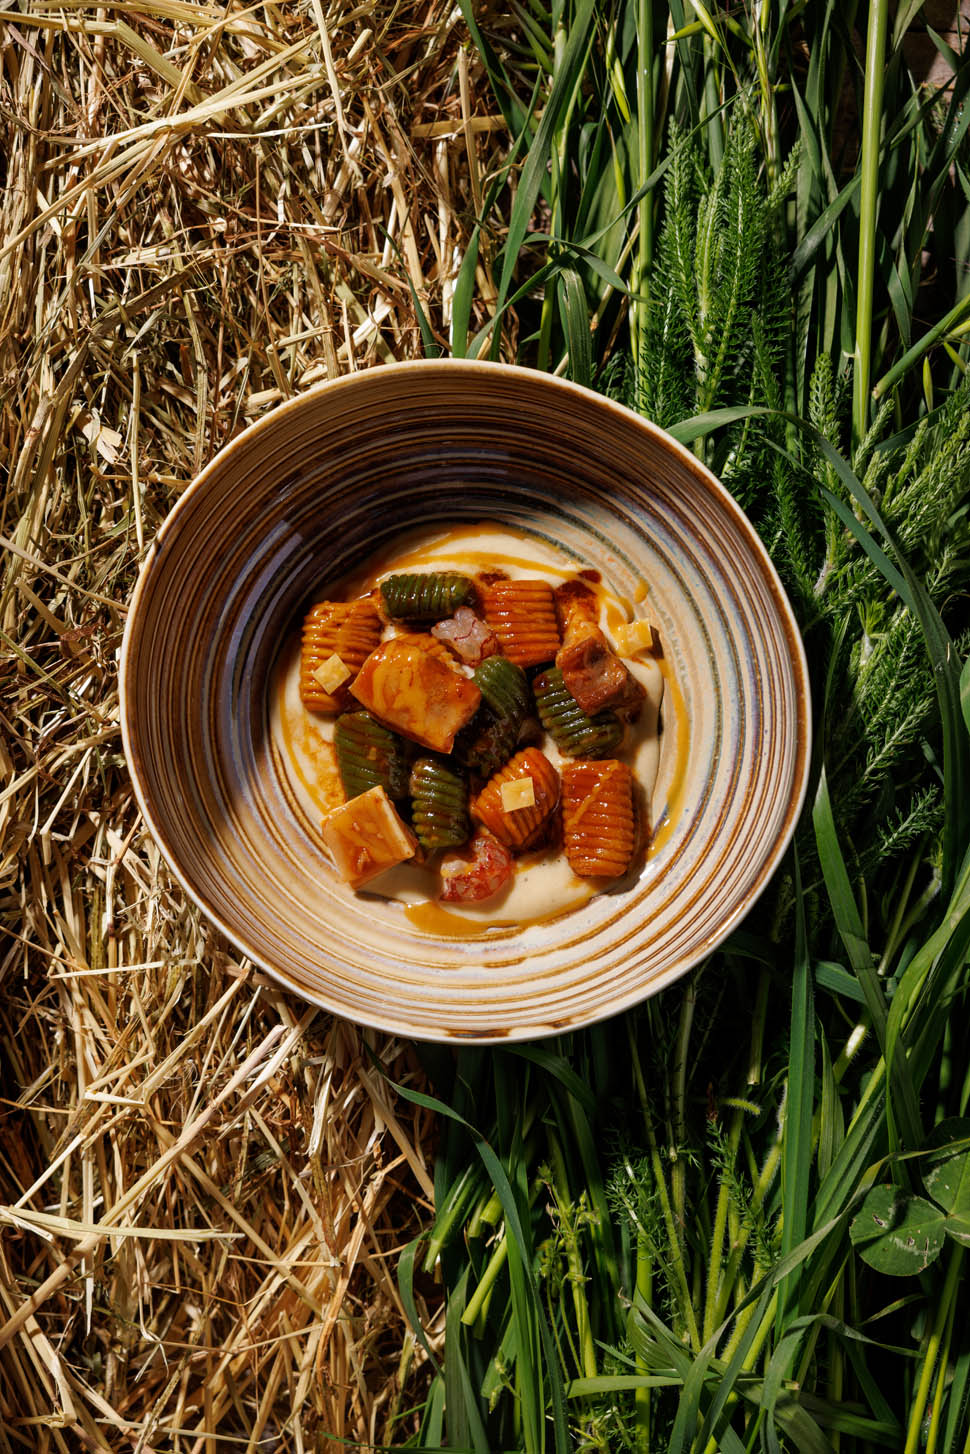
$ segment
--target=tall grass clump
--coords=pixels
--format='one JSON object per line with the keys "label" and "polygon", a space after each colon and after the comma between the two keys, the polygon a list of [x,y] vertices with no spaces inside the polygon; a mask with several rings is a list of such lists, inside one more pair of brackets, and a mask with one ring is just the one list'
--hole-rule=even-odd
{"label": "tall grass clump", "polygon": [[787,861],[746,923],[680,986],[607,1025],[520,1050],[425,1055],[441,1127],[433,1222],[401,1261],[402,1295],[419,1329],[422,1285],[435,1276],[447,1291],[444,1347],[415,1445],[483,1450],[894,1450],[965,1451],[970,1445],[970,1330],[964,1250],[970,1238],[970,1047],[967,1000],[970,935],[970,616],[967,312],[966,61],[910,7],[759,7],[756,12],[638,3],[590,6],[525,4],[493,26],[464,11],[513,135],[508,166],[482,203],[476,247],[487,251],[500,282],[490,320],[453,340],[457,351],[515,357],[592,384],[668,428],[712,467],[752,517],[793,598],[813,670],[815,744],[810,800]]}

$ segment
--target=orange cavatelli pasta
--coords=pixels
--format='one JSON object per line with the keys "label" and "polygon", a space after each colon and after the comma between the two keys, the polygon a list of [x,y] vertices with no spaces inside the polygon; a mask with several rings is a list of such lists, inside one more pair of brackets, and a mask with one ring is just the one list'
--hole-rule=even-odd
{"label": "orange cavatelli pasta", "polygon": [[633,794],[633,775],[627,763],[614,759],[565,762],[562,769],[562,817],[564,850],[571,869],[579,876],[618,877],[625,873],[633,859],[637,843],[636,819]]}
{"label": "orange cavatelli pasta", "polygon": [[490,584],[482,591],[482,603],[487,624],[497,637],[504,655],[523,669],[553,661],[561,643],[554,592],[550,583],[540,579],[501,580]]}
{"label": "orange cavatelli pasta", "polygon": [[[334,712],[343,709],[349,702],[349,687],[367,656],[379,645],[384,627],[376,606],[370,597],[350,602],[323,601],[312,607],[303,623],[300,671],[300,695],[304,706],[310,710]],[[314,674],[321,670],[325,680],[328,674],[325,666],[335,655],[349,672],[344,681],[330,689]]]}
{"label": "orange cavatelli pasta", "polygon": [[[550,761],[538,748],[528,747],[513,756],[486,784],[470,805],[470,814],[474,821],[491,832],[500,842],[513,849],[522,849],[532,846],[541,836],[558,803],[560,791],[559,775]],[[531,778],[534,803],[509,809],[503,799],[503,787],[521,783]]]}

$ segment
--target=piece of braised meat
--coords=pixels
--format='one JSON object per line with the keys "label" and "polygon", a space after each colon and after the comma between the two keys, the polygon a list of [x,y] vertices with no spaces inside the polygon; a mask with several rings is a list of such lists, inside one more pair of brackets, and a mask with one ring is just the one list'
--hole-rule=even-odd
{"label": "piece of braised meat", "polygon": [[599,627],[579,611],[570,615],[563,644],[556,656],[556,665],[562,673],[564,684],[584,712],[592,715],[605,708],[614,708],[630,718],[638,712],[644,696],[644,690],[613,650]]}

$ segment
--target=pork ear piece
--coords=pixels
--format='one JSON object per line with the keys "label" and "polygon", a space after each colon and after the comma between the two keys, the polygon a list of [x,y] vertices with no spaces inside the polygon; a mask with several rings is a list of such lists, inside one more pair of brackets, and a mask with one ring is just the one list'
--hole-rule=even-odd
{"label": "pork ear piece", "polygon": [[614,651],[599,627],[580,612],[572,612],[567,626],[564,643],[555,656],[556,664],[562,674],[564,685],[585,713],[593,714],[605,708],[616,709],[631,717],[638,711],[645,695],[643,689]]}

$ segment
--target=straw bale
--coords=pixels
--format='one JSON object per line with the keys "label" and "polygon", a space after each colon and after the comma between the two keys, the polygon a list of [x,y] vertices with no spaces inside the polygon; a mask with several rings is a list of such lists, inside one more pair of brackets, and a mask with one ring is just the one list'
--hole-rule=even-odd
{"label": "straw bale", "polygon": [[[394,1279],[395,1254],[431,1213],[431,1116],[394,1096],[386,1080],[423,1083],[414,1047],[345,1025],[287,996],[213,932],[171,879],[136,810],[120,746],[116,656],[139,561],[181,489],[226,441],[267,408],[318,380],[420,352],[415,295],[447,348],[455,277],[487,180],[507,143],[451,3],[335,0],[219,6],[182,0],[20,0],[0,16],[0,551],[0,1065],[0,1450],[323,1450],[339,1438],[370,1446],[406,1437],[425,1383],[424,1353],[411,1342]],[[486,322],[495,231],[484,237],[473,327]]]}

